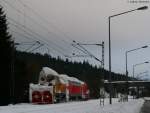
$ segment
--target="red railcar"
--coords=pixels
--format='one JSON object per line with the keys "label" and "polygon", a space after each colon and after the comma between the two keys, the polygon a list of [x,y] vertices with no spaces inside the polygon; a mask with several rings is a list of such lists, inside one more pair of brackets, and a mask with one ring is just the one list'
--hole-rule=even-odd
{"label": "red railcar", "polygon": [[69,87],[68,85],[69,95],[70,99],[77,99],[82,98],[82,87],[81,83],[73,81],[69,81]]}
{"label": "red railcar", "polygon": [[89,99],[89,91],[88,87],[86,83],[77,79],[78,78],[70,77],[68,81],[69,81],[69,87],[68,85],[69,95],[70,99],[81,99],[85,100]]}

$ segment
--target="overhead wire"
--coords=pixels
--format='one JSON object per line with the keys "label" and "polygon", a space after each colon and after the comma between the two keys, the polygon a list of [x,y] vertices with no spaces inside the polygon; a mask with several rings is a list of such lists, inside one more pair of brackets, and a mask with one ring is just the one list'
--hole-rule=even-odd
{"label": "overhead wire", "polygon": [[[65,38],[69,39],[72,42],[73,40],[67,34],[61,31],[59,28],[54,25],[52,23],[46,20],[45,18],[43,18],[43,16],[42,16],[33,9],[26,4],[23,3],[22,0],[16,0],[21,3],[20,4],[22,4],[23,6],[27,7],[27,9],[30,9],[32,11],[32,13],[34,13],[36,16],[40,17],[47,24],[51,25],[53,28],[55,28],[56,30],[59,31],[60,33],[63,34]],[[66,40],[63,39],[62,41],[65,43],[68,43]],[[47,32],[55,34],[55,37],[57,34],[49,31]],[[46,27],[43,27],[44,29],[48,30],[48,29],[46,29]],[[57,37],[60,38],[60,37]],[[31,18],[32,19],[32,18]],[[38,23],[39,24],[39,23]],[[41,26],[41,25],[40,25]],[[70,42],[69,43],[70,43]],[[69,44],[70,45],[70,44]],[[71,46],[72,46],[72,45]]]}
{"label": "overhead wire", "polygon": [[30,46],[30,47],[25,50],[25,51],[29,51],[31,49],[37,44],[39,43],[36,42],[34,43]]}
{"label": "overhead wire", "polygon": [[[41,27],[47,31],[49,32],[47,33],[54,34],[57,38],[61,38],[59,37],[58,37],[56,33],[50,31],[48,28],[36,21],[34,20],[36,19],[34,19],[29,16],[28,15],[28,19],[29,19],[34,22],[34,23],[39,25]],[[25,4],[20,0],[18,0],[24,7],[28,7],[26,9],[30,8],[31,9],[32,9],[32,12],[37,15],[43,19],[45,19],[38,14],[38,13],[31,8]],[[26,15],[24,13],[16,8],[15,9],[17,12],[23,14],[21,15]],[[63,39],[62,41],[66,43],[65,39],[64,41]],[[12,5],[11,4],[11,6],[12,6]],[[14,8],[14,7],[13,6],[13,8]],[[25,18],[24,19],[25,21]],[[25,23],[25,22],[24,21],[24,23]],[[25,28],[25,25],[24,26]],[[53,27],[54,27],[54,26],[53,25]],[[53,43],[54,43],[54,42],[53,41]],[[56,43],[55,44],[56,46]],[[57,44],[57,46],[58,46],[58,45]],[[61,46],[61,48],[62,48],[62,47]],[[67,47],[67,49],[68,49],[68,48]]]}
{"label": "overhead wire", "polygon": [[[32,38],[27,36],[22,33],[15,31],[10,29],[10,31],[14,32],[16,34],[20,35],[29,40],[33,40]],[[19,26],[14,26],[17,27]],[[13,25],[12,23],[11,25]],[[34,41],[35,41],[36,40],[34,40]]]}
{"label": "overhead wire", "polygon": [[[15,43],[15,46],[20,46],[21,45],[25,47],[25,46],[29,46],[27,49],[24,49],[24,51],[26,51],[27,52],[29,49],[31,49],[33,46],[35,46],[36,44],[39,44],[37,43],[38,41],[31,41],[31,42],[19,42],[19,43]],[[16,32],[12,30],[9,31],[15,32],[15,34],[18,34],[18,35],[27,38],[27,39],[32,39],[30,38],[29,37],[27,38],[27,36],[24,35],[25,35],[18,32]],[[40,43],[40,42],[39,43]]]}
{"label": "overhead wire", "polygon": [[[26,4],[23,3],[22,0],[18,0],[19,2],[27,7],[28,7],[28,9],[32,10],[33,13],[39,17],[47,24],[51,25],[51,26],[62,34],[64,35],[64,37],[72,41],[72,40],[67,34],[63,32],[57,27],[55,26],[57,25],[53,25],[51,22],[47,21],[44,17],[43,19],[43,16],[42,16],[36,11],[30,7]],[[64,41],[65,41],[65,40],[64,39]]]}
{"label": "overhead wire", "polygon": [[[39,40],[37,40],[48,45],[49,46],[50,46],[49,43],[47,43],[47,41],[42,40],[38,38],[35,36],[33,34],[36,34],[38,37],[42,37],[38,34],[31,30],[30,28],[27,27],[24,28],[29,31],[30,33],[26,32],[29,35]],[[24,29],[23,25],[15,21],[15,20],[9,17],[7,17],[9,20],[12,20],[14,23],[10,23],[16,27],[20,29]],[[64,53],[57,49],[56,48],[52,47],[53,49],[56,50],[58,53],[61,53],[63,56],[65,56]],[[15,24],[17,24],[16,26]],[[14,24],[14,23],[16,23]],[[21,27],[22,26],[22,27]],[[32,33],[32,34],[31,33]]]}
{"label": "overhead wire", "polygon": [[[22,14],[22,12],[16,8],[11,4],[8,2],[4,0],[4,2],[11,6],[11,7],[17,11],[17,12]],[[60,46],[54,43],[53,44],[57,47],[58,47],[60,48],[58,49],[62,49],[62,47],[59,47]],[[23,25],[20,26],[25,27]],[[36,34],[37,36],[37,33],[33,33]],[[10,18],[9,17],[9,19],[10,19]],[[11,18],[11,20],[12,20],[12,19]],[[39,34],[38,35],[39,37]],[[51,41],[51,43],[52,43],[52,42]],[[64,51],[64,50],[63,49],[63,51]],[[60,52],[60,51],[59,50],[59,52]],[[61,53],[62,53],[62,52],[61,51]]]}
{"label": "overhead wire", "polygon": [[[96,57],[90,52],[82,46],[81,47],[80,43],[78,43],[75,41],[73,41],[75,44],[79,46],[81,51],[87,54],[92,57],[96,60],[100,62],[101,64],[102,62],[102,61]],[[72,45],[74,45],[73,43]],[[78,49],[78,48],[77,47],[77,49]]]}
{"label": "overhead wire", "polygon": [[[54,29],[55,28],[56,29],[63,34],[65,38],[68,38],[72,41],[73,40],[69,37],[67,36],[69,35],[67,35],[63,32],[62,32],[55,26],[48,21],[44,18],[38,13],[30,7],[22,2],[23,1],[17,0],[18,1],[25,7],[28,7],[27,10],[28,8],[32,10],[33,13],[41,18],[44,22],[52,25]],[[56,36],[58,35],[52,32],[48,30],[50,29],[48,29],[44,26],[40,24],[33,19],[29,16],[28,15],[28,19],[32,20],[35,24],[36,23],[43,28],[49,32],[47,33],[52,33]],[[8,5],[9,5],[13,8],[19,13],[23,14],[22,11],[19,10],[9,3],[7,1]],[[76,48],[81,51],[78,47],[76,47],[71,44],[71,46],[75,47]],[[64,57],[65,55],[65,57],[67,56],[63,53],[59,51],[59,52],[63,54]],[[34,32],[34,35],[35,33],[38,37],[40,35]],[[57,48],[58,46],[58,45],[54,43],[53,43]],[[62,40],[62,41],[66,43],[66,40]],[[62,49],[62,47],[59,47],[59,49]],[[25,25],[23,26],[21,27],[24,27],[25,30]],[[48,41],[50,40],[45,39]],[[7,2],[5,0],[3,1]],[[82,53],[84,51],[83,49]],[[23,23],[25,24],[25,22]],[[86,52],[85,54],[87,54]],[[92,56],[91,54],[90,56]]]}
{"label": "overhead wire", "polygon": [[[35,39],[34,41],[26,42],[19,42],[18,45],[33,45],[33,43],[37,42]],[[32,39],[30,38],[27,36],[25,36],[25,35],[15,31],[12,30],[10,31],[14,32],[19,35],[24,37],[28,39]],[[48,55],[51,48],[48,47],[50,46],[42,45],[45,46],[48,50]],[[55,54],[52,50],[51,52]],[[25,49],[24,51],[26,51]],[[27,37],[28,37],[29,38],[27,38]]]}
{"label": "overhead wire", "polygon": [[39,46],[29,51],[30,52],[32,52],[38,49],[44,45],[45,44],[40,44]]}
{"label": "overhead wire", "polygon": [[72,45],[72,46],[81,51],[85,54],[88,55],[88,53],[82,49],[73,44]]}
{"label": "overhead wire", "polygon": [[[31,45],[34,43],[32,42],[21,42],[18,44],[23,45]],[[15,32],[22,36],[24,36],[24,35],[17,32]],[[47,48],[52,49],[54,50],[54,48],[49,48],[49,45],[47,45]],[[55,54],[52,50],[50,50],[52,51],[50,52]],[[56,50],[54,51],[57,51],[57,53],[60,53]],[[23,50],[26,51],[28,50]],[[44,46],[46,46],[45,44]],[[14,32],[14,31],[13,30],[13,32]],[[31,34],[31,36],[32,36],[32,35]],[[39,39],[39,41],[40,41],[40,40]],[[34,40],[34,42],[35,42],[35,41]],[[43,43],[44,43],[44,42],[43,41]],[[32,44],[31,44],[31,43],[32,43]]]}
{"label": "overhead wire", "polygon": [[[3,0],[4,2],[12,8],[16,10],[16,11],[24,16],[24,25],[22,25],[18,23],[17,22],[17,26],[16,24],[15,27],[23,29],[24,32],[32,37],[34,37],[33,40],[34,40],[35,37],[37,39],[45,45],[48,45],[46,46],[51,47],[60,54],[60,52],[63,56],[67,57],[66,56],[64,53],[64,51],[67,51],[63,48],[65,47],[61,47],[57,44],[45,38],[46,39],[43,39],[48,41],[44,41],[36,37],[40,37],[42,36],[37,33],[33,31],[29,28],[25,26],[26,22],[25,24],[26,20],[25,21],[26,17],[25,19],[26,15],[25,14],[25,9],[32,11],[32,13],[39,17],[41,17],[39,18],[43,21],[41,22],[44,22],[50,25],[56,30],[60,32],[65,38],[71,40],[72,42],[72,40],[67,34],[63,32],[57,27],[50,22],[48,21],[42,16],[38,13],[34,9],[30,7],[26,4],[21,1],[23,0],[14,0],[17,1],[24,6],[24,12],[23,12],[15,7],[9,2],[5,0]],[[60,38],[56,33],[52,32],[45,26],[41,24],[34,19],[29,16],[28,15],[28,19],[29,19],[33,22],[37,24],[45,30],[49,32],[48,33],[54,34],[56,37]],[[92,58],[94,55],[89,52],[86,51],[84,47],[84,50],[82,47],[82,49],[72,44],[70,45],[75,48],[76,48],[76,49],[81,51],[85,54],[89,54]],[[48,42],[53,43],[54,46],[55,44],[55,47],[59,48],[57,49],[50,45],[49,44]],[[67,41],[63,39],[62,41],[65,43],[69,43]],[[31,38],[27,37],[29,36],[23,36],[29,39],[33,39]],[[94,58],[97,60],[100,60],[95,57]],[[30,33],[26,31],[26,30],[30,31]],[[19,26],[21,25],[21,27],[17,27]],[[12,22],[11,25],[13,25]],[[17,31],[12,31],[15,32]],[[20,34],[21,36],[21,33]]]}

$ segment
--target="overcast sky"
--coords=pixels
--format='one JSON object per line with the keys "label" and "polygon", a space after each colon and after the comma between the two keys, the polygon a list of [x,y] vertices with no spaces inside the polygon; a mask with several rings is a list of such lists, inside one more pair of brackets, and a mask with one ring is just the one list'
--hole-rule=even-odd
{"label": "overcast sky", "polygon": [[[37,37],[45,41],[51,45],[49,45],[50,49],[49,52],[54,55],[59,55],[63,56],[62,52],[66,55],[71,55],[72,53],[83,54],[74,48],[70,46],[73,40],[83,43],[101,43],[103,40],[105,43],[105,68],[108,69],[108,17],[112,15],[116,14],[143,6],[150,6],[150,1],[144,0],[147,2],[141,3],[131,3],[127,0],[20,0],[21,2],[18,0],[2,0],[0,2],[4,8],[6,12],[8,17],[15,19],[18,23],[23,24],[26,28],[28,27],[42,36]],[[116,17],[111,19],[111,23],[112,59],[112,71],[120,73],[125,73],[125,51],[140,47],[144,45],[150,45],[150,26],[149,22],[150,18],[150,9],[143,11],[137,11]],[[130,76],[132,76],[132,69],[133,65],[150,60],[150,47],[146,49],[139,50],[128,54],[128,68]],[[148,70],[150,75],[150,64],[143,64],[135,68],[135,74],[137,74]],[[93,46],[87,47],[87,49],[96,56],[101,59],[101,48]],[[28,42],[33,40],[28,40],[19,35],[12,32],[16,42]],[[9,20],[11,30],[27,35],[26,32],[13,26],[14,22]],[[94,64],[99,65],[100,63],[89,58],[71,58],[74,60],[81,60],[85,59]],[[34,11],[38,12],[39,15],[37,16]],[[41,51],[49,51],[41,48]]]}

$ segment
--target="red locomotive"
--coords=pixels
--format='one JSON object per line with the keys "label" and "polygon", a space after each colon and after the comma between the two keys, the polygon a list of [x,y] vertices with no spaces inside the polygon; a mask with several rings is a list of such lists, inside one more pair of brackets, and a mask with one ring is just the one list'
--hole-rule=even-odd
{"label": "red locomotive", "polygon": [[86,83],[77,79],[78,78],[70,77],[68,76],[63,74],[59,74],[55,71],[47,67],[43,67],[42,71],[40,72],[39,79],[39,84],[30,84],[30,92],[29,96],[30,98],[30,102],[35,103],[44,104],[48,104],[58,102],[63,102],[73,100],[87,100],[89,97],[89,91],[88,87]]}

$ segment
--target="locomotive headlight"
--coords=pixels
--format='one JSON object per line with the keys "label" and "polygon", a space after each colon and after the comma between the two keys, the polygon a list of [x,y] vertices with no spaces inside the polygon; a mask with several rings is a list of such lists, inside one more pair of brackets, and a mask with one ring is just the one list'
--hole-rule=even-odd
{"label": "locomotive headlight", "polygon": [[47,95],[46,94],[46,98],[49,98],[51,96]]}

